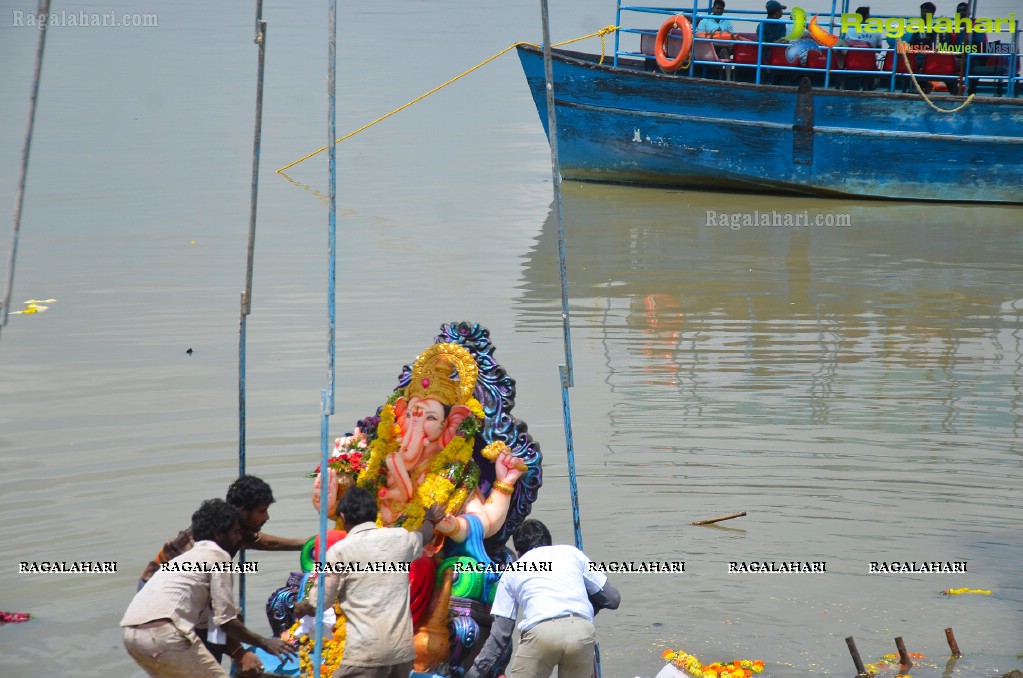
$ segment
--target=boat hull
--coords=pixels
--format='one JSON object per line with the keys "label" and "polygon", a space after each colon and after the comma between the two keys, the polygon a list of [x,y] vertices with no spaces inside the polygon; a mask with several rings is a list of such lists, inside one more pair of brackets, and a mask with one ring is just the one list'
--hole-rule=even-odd
{"label": "boat hull", "polygon": [[[800,89],[665,75],[636,68],[600,65],[589,55],[555,51],[553,65],[560,167],[565,179],[652,185],[921,200],[1023,203],[1023,100],[979,96],[963,110],[953,114],[937,113],[919,95],[815,89],[805,83]],[[542,51],[522,45],[517,50],[545,131],[548,125]],[[951,108],[951,100],[938,103]]]}

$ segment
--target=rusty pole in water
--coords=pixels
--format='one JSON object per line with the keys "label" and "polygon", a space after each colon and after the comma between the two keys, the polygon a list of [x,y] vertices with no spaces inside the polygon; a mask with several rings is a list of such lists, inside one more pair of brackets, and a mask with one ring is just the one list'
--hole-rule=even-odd
{"label": "rusty pole in water", "polygon": [[0,331],[6,324],[10,305],[22,210],[35,118],[47,30],[50,0],[40,0],[39,4],[38,17],[41,22],[38,40],[26,135],[24,141],[18,186],[16,191],[11,242],[9,251],[7,275],[3,298],[0,302]]}
{"label": "rusty pole in water", "polygon": [[[241,297],[239,336],[239,436],[238,471],[239,477],[245,476],[246,470],[246,379],[247,317],[251,311],[252,286],[258,193],[259,163],[260,163],[262,111],[267,22],[262,19],[262,0],[257,0],[256,5],[255,34],[254,41],[258,47],[257,88],[253,148],[250,209],[245,287]],[[243,617],[246,605],[246,583],[245,572],[239,574],[239,599]],[[245,563],[245,550],[240,550],[239,555],[239,563]]]}

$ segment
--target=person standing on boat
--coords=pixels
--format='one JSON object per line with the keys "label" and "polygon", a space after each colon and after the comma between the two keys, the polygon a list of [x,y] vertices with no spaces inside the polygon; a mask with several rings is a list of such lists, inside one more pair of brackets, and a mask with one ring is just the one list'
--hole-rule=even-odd
{"label": "person standing on boat", "polygon": [[[148,584],[135,594],[120,623],[124,644],[130,656],[148,675],[158,678],[227,678],[227,674],[195,633],[199,620],[206,615],[232,639],[257,646],[278,657],[285,658],[296,654],[290,645],[277,638],[264,638],[246,628],[239,619],[240,610],[233,600],[232,560],[242,544],[241,514],[237,508],[219,499],[206,500],[193,515],[190,532],[195,542],[186,552],[172,559],[152,576]],[[252,668],[261,672],[263,666],[259,664]]]}
{"label": "person standing on boat", "polygon": [[[441,505],[428,508],[421,530],[411,532],[401,527],[377,527],[378,509],[376,497],[365,489],[356,486],[348,490],[338,502],[337,512],[343,520],[348,535],[327,550],[327,567],[322,575],[325,605],[332,606],[338,599],[346,618],[346,635],[343,657],[332,678],[407,678],[412,670],[415,656],[408,570],[381,566],[401,563],[408,566],[423,554],[423,545],[431,541],[436,523],[446,516]],[[316,614],[317,582],[306,599],[294,605],[296,619]]]}
{"label": "person standing on boat", "polygon": [[781,22],[783,11],[788,7],[775,0],[768,0],[765,5],[766,13],[767,11],[766,19],[779,21],[764,22],[760,23],[758,30],[758,37],[761,43],[776,43],[781,42],[782,38],[788,31],[787,22]]}
{"label": "person standing on boat", "polygon": [[559,678],[590,678],[594,670],[595,643],[594,614],[601,609],[617,609],[620,603],[620,594],[603,573],[592,571],[590,560],[581,550],[569,545],[552,545],[551,534],[544,524],[536,520],[525,520],[513,536],[513,544],[519,556],[515,569],[502,574],[491,611],[493,619],[490,635],[466,676],[470,678],[489,676],[509,646],[517,617],[521,614],[519,647],[506,674],[510,678],[547,678],[557,666]]}
{"label": "person standing on boat", "polygon": [[[284,538],[262,533],[262,528],[269,519],[269,506],[275,501],[270,486],[258,477],[247,475],[239,478],[229,486],[226,496],[227,503],[239,510],[241,518],[242,540],[240,548],[273,551],[297,551],[302,549],[305,540]],[[204,618],[195,631],[219,664],[225,652],[247,672],[259,662],[254,653],[244,651],[240,644],[216,632],[211,637]],[[137,590],[141,591],[153,575],[160,569],[161,565],[192,549],[196,542],[191,528],[187,528],[165,544],[141,574]]]}

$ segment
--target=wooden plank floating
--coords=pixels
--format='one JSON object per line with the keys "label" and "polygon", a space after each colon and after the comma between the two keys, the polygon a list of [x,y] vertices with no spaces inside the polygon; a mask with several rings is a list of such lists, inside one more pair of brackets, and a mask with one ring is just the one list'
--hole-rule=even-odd
{"label": "wooden plank floating", "polygon": [[691,525],[699,526],[700,525],[708,525],[740,517],[747,516],[746,511],[730,514],[710,519],[692,522]]}

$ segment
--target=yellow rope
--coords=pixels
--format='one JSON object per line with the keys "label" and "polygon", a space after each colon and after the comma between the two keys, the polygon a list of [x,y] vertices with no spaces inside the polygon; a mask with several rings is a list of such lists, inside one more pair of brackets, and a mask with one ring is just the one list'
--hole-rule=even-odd
{"label": "yellow rope", "polygon": [[[517,42],[469,69],[403,105],[383,115],[369,123],[335,140],[335,145],[361,132],[420,101],[496,59],[511,50],[521,45],[540,48],[535,43]],[[605,36],[618,30],[618,26],[610,25],[594,33],[552,45],[552,47],[559,47],[586,39],[599,36],[601,40],[601,51],[600,64],[603,64],[605,49]],[[326,150],[329,146],[324,146],[279,169],[275,172],[280,173]]]}
{"label": "yellow rope", "polygon": [[940,113],[951,114],[959,111],[965,108],[972,103],[976,96],[975,94],[970,94],[966,100],[960,105],[952,109],[944,109],[935,105],[919,85],[916,74],[914,73],[908,57],[908,49],[903,47],[906,43],[899,40],[896,47],[897,52],[901,54],[914,87],[928,105],[934,110]]}

